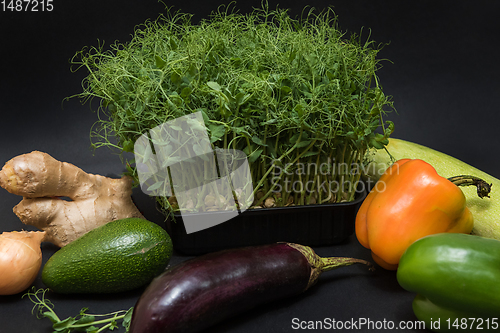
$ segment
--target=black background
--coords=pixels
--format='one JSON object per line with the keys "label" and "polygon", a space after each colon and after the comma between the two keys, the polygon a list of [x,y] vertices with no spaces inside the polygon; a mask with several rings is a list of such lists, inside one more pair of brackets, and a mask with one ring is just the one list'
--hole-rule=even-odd
{"label": "black background", "polygon": [[[307,4],[320,10],[326,6],[333,6],[342,30],[357,33],[371,27],[371,38],[380,43],[391,43],[380,52],[380,57],[389,59],[379,73],[384,92],[393,97],[397,111],[389,116],[396,126],[393,136],[426,145],[454,156],[496,177],[500,177],[500,160],[497,156],[500,85],[499,39],[500,25],[498,18],[500,2],[492,0],[458,1],[403,1],[334,0],[330,1],[269,1],[270,7],[290,8],[290,14],[296,17]],[[59,160],[73,163],[88,172],[106,175],[122,173],[121,159],[106,148],[91,151],[89,133],[96,116],[87,105],[81,105],[77,99],[63,100],[80,92],[84,72],[71,73],[69,59],[85,46],[94,46],[103,41],[108,45],[115,40],[126,42],[136,26],[164,11],[165,5],[155,0],[74,0],[68,1],[54,0],[52,12],[22,12],[0,11],[0,124],[0,165],[17,155],[36,150],[47,152]],[[324,274],[317,286],[301,296],[262,307],[213,328],[212,332],[293,332],[292,319],[317,320],[328,318],[344,321],[362,318],[373,321],[399,321],[415,320],[411,307],[413,295],[399,288],[394,273],[380,269],[371,274],[362,267],[354,266]],[[89,307],[92,313],[107,312],[132,307],[142,290],[128,293],[102,296],[64,296],[48,294],[61,318],[76,315],[81,307]],[[0,332],[51,332],[49,319],[38,320],[30,313],[32,304],[20,295],[0,296]],[[11,210],[21,199],[0,188],[0,232],[26,229]],[[321,255],[353,256],[370,259],[369,253],[353,237],[346,243],[315,250]],[[195,15],[194,21],[205,17],[221,3],[194,1],[166,1],[167,5]],[[136,190],[133,197],[147,218],[162,225],[163,218],[155,209],[152,200]],[[235,5],[242,13],[260,5],[260,1],[242,1]],[[56,249],[45,242],[42,246],[45,262]],[[187,258],[177,255],[170,261],[174,264]],[[36,287],[44,287],[39,277],[35,282]],[[423,330],[398,330],[406,332],[417,332]]]}

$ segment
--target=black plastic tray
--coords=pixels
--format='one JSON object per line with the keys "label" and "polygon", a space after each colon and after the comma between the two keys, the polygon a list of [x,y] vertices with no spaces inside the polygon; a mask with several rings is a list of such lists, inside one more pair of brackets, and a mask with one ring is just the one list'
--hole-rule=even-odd
{"label": "black plastic tray", "polygon": [[[181,214],[174,214],[175,221],[171,218],[167,218],[166,228],[173,241],[174,248],[177,252],[187,255],[198,255],[219,250],[244,246],[262,245],[277,242],[292,242],[309,246],[324,246],[341,243],[353,234],[355,218],[358,210],[366,195],[366,191],[357,193],[355,201],[341,203],[271,208],[250,209],[225,222],[210,228],[187,234],[184,225]],[[199,214],[228,214],[222,210],[221,212],[208,212]]]}

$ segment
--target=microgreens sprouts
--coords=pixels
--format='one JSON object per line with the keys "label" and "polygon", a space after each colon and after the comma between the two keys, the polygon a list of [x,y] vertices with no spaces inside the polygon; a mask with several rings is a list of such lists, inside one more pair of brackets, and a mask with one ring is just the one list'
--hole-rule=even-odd
{"label": "microgreens sprouts", "polygon": [[[202,110],[212,146],[224,149],[232,148],[245,152],[249,161],[257,205],[264,203],[267,198],[272,198],[272,205],[278,206],[329,203],[353,200],[361,173],[360,168],[365,162],[368,148],[384,149],[394,125],[382,118],[394,108],[391,98],[383,93],[376,71],[382,67],[377,57],[380,47],[356,34],[348,35],[338,29],[336,16],[331,8],[316,14],[313,9],[305,9],[301,17],[296,19],[290,17],[287,10],[279,9],[272,10],[264,3],[262,7],[244,15],[223,5],[209,17],[196,24],[192,23],[192,15],[167,10],[167,14],[136,28],[131,40],[126,43],[116,42],[105,49],[103,44],[84,49],[76,54],[72,61],[73,65],[90,73],[83,81],[83,92],[77,95],[84,102],[99,99],[99,119],[91,130],[92,144],[96,147],[107,146],[126,152],[133,152],[135,141],[144,133],[164,122]],[[172,208],[172,200],[162,196],[159,200],[163,208]],[[126,163],[132,176],[138,179],[133,159]],[[199,202],[204,198],[192,198]]]}
{"label": "microgreens sprouts", "polygon": [[[28,297],[34,304],[32,311],[32,313],[36,313],[37,318],[41,318],[45,317],[50,319],[53,324],[54,333],[58,332],[62,333],[79,332],[98,333],[107,330],[113,330],[119,328],[118,321],[122,319],[122,325],[128,332],[133,309],[118,311],[102,315],[88,314],[86,312],[89,308],[82,308],[77,316],[73,317],[69,317],[63,320],[60,319],[53,309],[54,305],[51,301],[45,298],[45,295],[48,289],[40,289],[36,290],[33,287],[33,291],[23,295],[23,297]],[[101,328],[97,326],[102,325]]]}

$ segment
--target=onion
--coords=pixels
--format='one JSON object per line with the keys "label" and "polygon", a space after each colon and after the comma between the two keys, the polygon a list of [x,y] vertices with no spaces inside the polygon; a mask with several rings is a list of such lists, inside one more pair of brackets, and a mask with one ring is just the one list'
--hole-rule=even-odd
{"label": "onion", "polygon": [[12,295],[23,291],[31,285],[37,276],[42,264],[42,254],[40,245],[44,238],[46,232],[34,231],[22,231],[20,232],[15,231],[11,232],[3,232],[0,236],[0,295]]}

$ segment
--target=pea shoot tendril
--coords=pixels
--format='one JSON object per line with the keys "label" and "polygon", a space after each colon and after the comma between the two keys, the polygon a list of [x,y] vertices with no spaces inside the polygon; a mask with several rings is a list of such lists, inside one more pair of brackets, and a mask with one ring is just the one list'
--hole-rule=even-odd
{"label": "pea shoot tendril", "polygon": [[36,290],[33,286],[33,290],[23,295],[23,298],[28,297],[30,301],[34,303],[32,311],[39,319],[46,317],[51,320],[53,324],[54,333],[57,332],[64,333],[77,332],[98,333],[119,328],[118,321],[122,319],[122,325],[128,332],[133,309],[118,311],[106,314],[99,315],[93,314],[87,314],[88,308],[82,308],[77,316],[73,317],[69,317],[63,320],[60,319],[53,309],[55,305],[50,301],[44,297],[48,289],[40,289]]}

